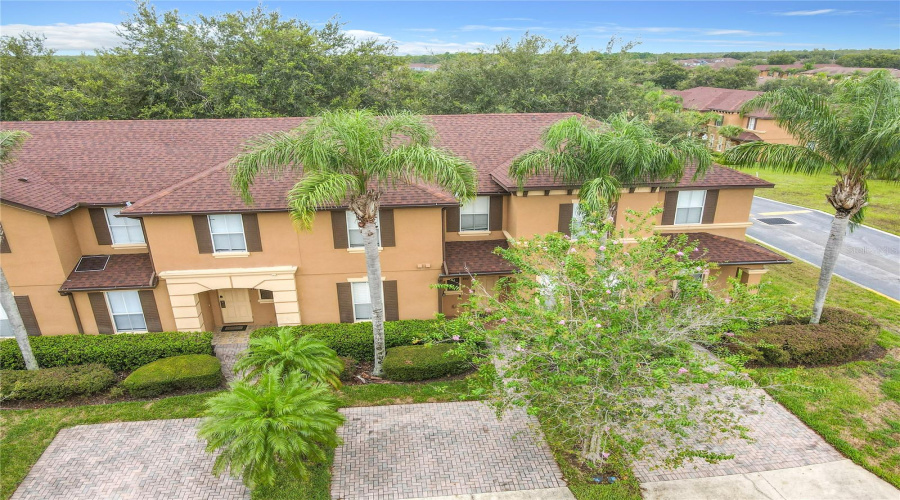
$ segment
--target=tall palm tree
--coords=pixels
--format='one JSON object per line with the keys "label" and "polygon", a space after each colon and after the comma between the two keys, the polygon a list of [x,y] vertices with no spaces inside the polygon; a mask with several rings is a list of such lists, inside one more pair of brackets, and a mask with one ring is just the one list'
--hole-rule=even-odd
{"label": "tall palm tree", "polygon": [[462,203],[474,198],[476,191],[476,173],[471,164],[447,151],[430,145],[435,132],[421,117],[403,112],[380,117],[366,110],[328,112],[309,120],[293,131],[263,135],[250,141],[245,151],[234,159],[231,168],[233,184],[247,203],[252,203],[250,189],[259,173],[279,174],[287,170],[297,174],[300,178],[287,195],[292,216],[302,229],[311,229],[317,209],[329,205],[347,205],[356,216],[363,238],[370,296],[372,303],[372,325],[374,337],[374,375],[380,376],[385,353],[384,338],[384,316],[376,221],[381,197],[385,190],[398,184],[419,182],[436,185],[448,190]]}
{"label": "tall palm tree", "polygon": [[724,158],[733,165],[769,168],[786,172],[808,174],[826,173],[837,175],[836,183],[826,198],[836,211],[825,248],[810,323],[819,323],[832,276],[849,223],[861,223],[868,200],[867,180],[874,178],[900,182],[900,83],[885,70],[879,70],[859,79],[848,79],[837,83],[832,95],[824,96],[799,87],[786,87],[760,95],[744,104],[742,114],[764,108],[774,116],[776,122],[795,137],[800,144],[793,145],[758,142],[743,144],[729,150]]}
{"label": "tall palm tree", "polygon": [[[13,295],[2,268],[0,268],[0,303],[6,313],[23,358],[27,370],[37,370],[39,366],[33,354],[26,330]],[[0,170],[4,167],[15,160],[15,154],[22,145],[30,136],[27,132],[16,130],[2,130],[0,134]],[[0,226],[0,242],[5,236]]]}
{"label": "tall palm tree", "polygon": [[613,217],[621,188],[650,180],[680,179],[687,164],[696,165],[696,177],[705,174],[713,163],[709,150],[698,140],[685,136],[678,136],[666,141],[661,141],[648,124],[637,118],[630,118],[623,114],[613,115],[605,124],[578,116],[564,119],[551,125],[542,135],[542,148],[530,151],[515,159],[510,166],[509,173],[522,186],[529,177],[547,173],[570,185],[580,185],[579,199],[584,211],[605,218]]}

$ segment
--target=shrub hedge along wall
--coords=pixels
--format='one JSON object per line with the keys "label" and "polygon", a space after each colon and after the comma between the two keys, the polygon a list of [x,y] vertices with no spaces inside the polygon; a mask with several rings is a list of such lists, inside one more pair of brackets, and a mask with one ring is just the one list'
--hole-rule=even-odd
{"label": "shrub hedge along wall", "polygon": [[808,324],[808,319],[791,319],[782,323],[762,328],[754,332],[748,332],[743,335],[742,344],[732,349],[750,355],[751,361],[762,364],[775,365],[798,365],[811,366],[846,362],[863,353],[872,347],[880,330],[880,326],[869,318],[847,310],[836,308],[825,308],[820,323],[816,325]]}
{"label": "shrub hedge along wall", "polygon": [[98,364],[87,364],[78,366],[49,368],[30,371],[22,370],[6,370],[0,371],[0,395],[3,399],[52,402],[61,401],[74,396],[95,394],[110,388],[116,381],[116,376],[108,367]]}
{"label": "shrub hedge along wall", "polygon": [[433,344],[431,345],[420,345],[400,346],[388,349],[386,355],[383,367],[385,379],[404,382],[425,380],[461,374],[471,369],[472,365],[466,358],[451,354],[447,354],[454,346],[450,344]]}
{"label": "shrub hedge along wall", "polygon": [[150,397],[181,389],[206,389],[218,387],[223,381],[220,361],[214,356],[203,354],[170,357],[157,360],[137,369],[122,382],[122,387],[131,395],[135,397]]}
{"label": "shrub hedge along wall", "polygon": [[[31,346],[40,368],[46,368],[97,363],[104,365],[115,372],[132,370],[161,358],[189,354],[213,354],[212,341],[212,332],[163,332],[159,333],[103,335],[66,335],[30,337]],[[15,340],[5,340],[0,343],[0,369],[15,370],[25,370],[24,362]]]}
{"label": "shrub hedge along wall", "polygon": [[[338,323],[316,324],[287,327],[265,327],[258,329],[251,333],[252,339],[273,334],[281,328],[288,328],[297,336],[311,335],[323,341],[340,356],[348,357],[361,361],[374,361],[374,342],[371,323],[363,322],[359,323]],[[400,320],[385,322],[385,342],[386,348],[412,344],[418,340],[422,340],[428,337],[430,332],[434,332],[439,324],[439,320]]]}

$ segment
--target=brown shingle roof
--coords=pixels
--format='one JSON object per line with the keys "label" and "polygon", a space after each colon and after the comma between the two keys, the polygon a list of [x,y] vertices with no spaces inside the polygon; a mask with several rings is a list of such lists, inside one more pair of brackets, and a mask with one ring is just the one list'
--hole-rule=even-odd
{"label": "brown shingle roof", "polygon": [[695,245],[698,250],[691,253],[691,258],[705,260],[722,265],[749,264],[783,264],[792,263],[789,259],[777,253],[771,251],[759,245],[735,239],[703,232],[696,233],[669,233],[665,236],[675,237],[681,234],[685,234],[689,242]]}
{"label": "brown shingle roof", "polygon": [[666,90],[671,95],[677,96],[682,98],[684,108],[700,111],[739,112],[741,107],[744,103],[757,96],[763,93],[759,91],[754,91],[717,88],[711,87],[697,87],[681,91],[675,90]]}
{"label": "brown shingle roof", "polygon": [[154,288],[158,280],[148,253],[140,254],[124,254],[104,256],[84,256],[88,257],[109,257],[104,269],[96,271],[78,271],[78,264],[59,289],[59,293],[66,293],[75,291],[125,289],[139,289]]}
{"label": "brown shingle roof", "polygon": [[888,71],[894,78],[900,78],[900,69],[886,68],[872,68],[850,67],[843,67],[835,66],[818,69],[815,69],[802,72],[801,74],[808,75],[813,75],[823,73],[829,76],[846,75],[852,75],[857,73],[866,74],[881,69]]}
{"label": "brown shingle roof", "polygon": [[507,261],[500,256],[493,253],[496,248],[508,248],[508,242],[504,240],[484,240],[480,241],[458,241],[445,243],[445,275],[487,274],[503,274],[515,272],[515,268]]}
{"label": "brown shingle roof", "polygon": [[[802,69],[805,67],[805,63],[794,63],[792,64],[779,64],[771,65],[767,64],[761,65],[756,65],[752,67],[758,71],[767,71],[773,69],[785,70],[794,69]],[[812,68],[817,68],[840,67],[836,64],[827,63],[829,64],[814,64]]]}
{"label": "brown shingle roof", "polygon": [[744,131],[739,134],[736,139],[743,142],[752,142],[763,141],[759,136],[752,132]]}

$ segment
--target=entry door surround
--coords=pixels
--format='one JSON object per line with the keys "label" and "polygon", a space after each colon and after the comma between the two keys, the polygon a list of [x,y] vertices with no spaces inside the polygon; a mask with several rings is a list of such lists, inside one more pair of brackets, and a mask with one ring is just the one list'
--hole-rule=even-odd
{"label": "entry door surround", "polygon": [[[277,323],[280,326],[300,325],[301,321],[296,282],[297,266],[278,266],[272,267],[218,269],[163,271],[159,273],[159,278],[165,281],[178,331],[206,331],[214,326],[205,324],[199,294],[210,291],[218,296],[220,291],[228,289],[263,289],[272,291]],[[212,318],[206,318],[206,322],[212,322]]]}
{"label": "entry door surround", "polygon": [[223,323],[227,324],[232,323],[252,323],[253,319],[249,290],[244,288],[242,289],[222,289],[218,290],[219,303],[222,316]]}

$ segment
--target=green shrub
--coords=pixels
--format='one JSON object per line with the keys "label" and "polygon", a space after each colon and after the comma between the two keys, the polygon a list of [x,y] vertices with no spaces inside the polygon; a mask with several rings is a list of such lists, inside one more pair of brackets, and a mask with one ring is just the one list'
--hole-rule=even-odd
{"label": "green shrub", "polygon": [[[298,336],[311,335],[323,341],[340,356],[350,357],[360,361],[374,361],[374,343],[371,323],[362,322],[360,323],[331,323],[304,325],[289,327],[292,333]],[[402,320],[385,322],[385,348],[412,344],[416,341],[425,339],[435,332],[440,322],[436,320]],[[281,327],[276,326],[260,328],[251,333],[251,338],[256,338],[275,335]]]}
{"label": "green shrub", "polygon": [[358,368],[358,362],[354,359],[349,357],[341,356],[339,358],[343,364],[343,367],[339,375],[341,382],[347,382],[353,379]]}
{"label": "green shrub", "polygon": [[[104,335],[67,335],[30,337],[31,346],[40,367],[46,368],[98,363],[106,366],[115,372],[130,371],[161,358],[190,354],[212,354],[212,332],[163,332],[159,333]],[[14,340],[0,341],[0,369],[23,370],[25,366],[17,344]]]}
{"label": "green shrub", "polygon": [[418,381],[460,374],[472,368],[472,364],[465,358],[455,354],[446,355],[455,346],[450,344],[434,344],[430,345],[400,346],[388,349],[383,365],[384,379],[396,381]]}
{"label": "green shrub", "polygon": [[122,386],[134,397],[149,397],[181,389],[205,389],[218,387],[224,381],[219,360],[214,356],[203,354],[196,354],[171,357],[157,360],[137,369],[122,382]]}
{"label": "green shrub", "polygon": [[825,308],[820,323],[816,325],[808,324],[808,318],[790,318],[781,323],[743,334],[740,344],[734,346],[732,350],[748,354],[752,362],[768,365],[796,365],[813,366],[846,362],[861,354],[872,347],[880,329],[877,323],[857,313],[837,308]]}
{"label": "green shrub", "polygon": [[0,398],[12,400],[41,401],[55,402],[64,400],[75,396],[96,394],[112,386],[116,381],[116,376],[108,367],[98,364],[88,364],[76,366],[48,368],[30,371],[22,370],[0,370]]}

